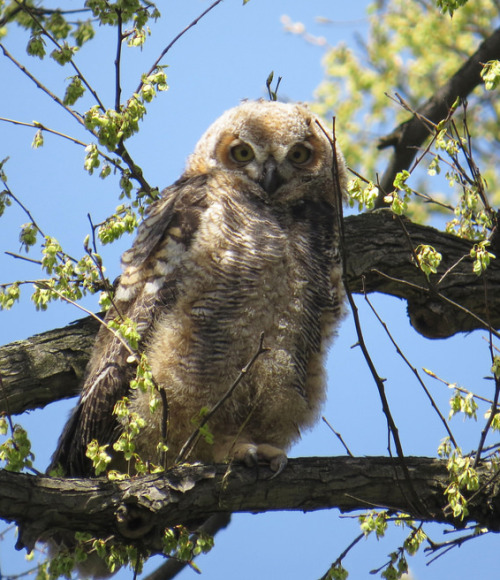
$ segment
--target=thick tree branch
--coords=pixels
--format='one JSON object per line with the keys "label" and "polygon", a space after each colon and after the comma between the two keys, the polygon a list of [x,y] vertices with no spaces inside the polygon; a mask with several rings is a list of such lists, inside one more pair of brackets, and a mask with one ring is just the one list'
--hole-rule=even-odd
{"label": "thick tree branch", "polygon": [[409,169],[416,155],[418,149],[429,136],[430,132],[429,126],[421,119],[425,118],[435,124],[447,117],[450,108],[457,98],[465,99],[481,82],[480,73],[484,64],[490,60],[500,59],[500,29],[497,29],[491,36],[482,42],[478,49],[450,79],[429,99],[415,111],[415,115],[409,120],[401,124],[389,135],[381,139],[378,145],[379,150],[394,145],[394,152],[386,170],[380,181],[381,193],[377,202],[377,208],[386,205],[383,200],[384,195],[393,190],[394,177],[401,171]]}
{"label": "thick tree branch", "polygon": [[[412,482],[426,513],[416,513],[410,496],[408,483],[394,460],[386,457],[354,458],[343,457],[321,458],[290,459],[288,466],[278,478],[270,478],[271,473],[266,467],[256,471],[240,465],[186,466],[171,469],[165,474],[142,477],[120,482],[110,482],[104,479],[92,480],[48,478],[0,471],[0,517],[8,521],[15,521],[20,527],[18,546],[32,548],[36,540],[56,531],[61,534],[84,530],[98,537],[114,537],[119,541],[139,541],[142,547],[158,552],[161,529],[177,524],[196,525],[213,514],[245,512],[257,513],[272,510],[296,510],[304,512],[337,507],[341,512],[379,508],[386,508],[404,512],[419,520],[445,522],[460,527],[469,522],[477,522],[493,530],[500,530],[500,491],[497,479],[480,467],[479,471],[487,483],[468,504],[469,514],[460,522],[454,521],[449,512],[444,491],[449,481],[444,461],[423,457],[409,457],[405,459]],[[145,534],[138,539],[135,531],[128,527],[130,517],[136,526],[139,517]]]}
{"label": "thick tree branch", "polygon": [[0,412],[11,414],[18,414],[30,409],[41,408],[53,401],[78,395],[80,383],[100,324],[94,318],[88,317],[64,328],[52,330],[25,340],[9,344],[0,348]]}
{"label": "thick tree branch", "polygon": [[[460,331],[468,331],[486,326],[487,320],[496,329],[500,328],[500,293],[496,291],[500,284],[500,265],[494,259],[484,278],[473,275],[469,253],[472,243],[426,226],[417,225],[405,220],[404,225],[387,210],[350,217],[345,220],[345,240],[348,256],[348,280],[352,291],[381,292],[407,299],[410,321],[418,331],[428,337],[448,337]],[[76,395],[99,325],[95,320],[86,318],[64,328],[50,331],[0,348],[0,412],[15,414],[43,406],[55,400]],[[431,276],[431,286],[414,263],[411,248],[423,243],[430,244],[444,256],[438,274]],[[487,308],[484,299],[486,294],[490,301]],[[450,301],[460,304],[462,309],[453,306]]]}

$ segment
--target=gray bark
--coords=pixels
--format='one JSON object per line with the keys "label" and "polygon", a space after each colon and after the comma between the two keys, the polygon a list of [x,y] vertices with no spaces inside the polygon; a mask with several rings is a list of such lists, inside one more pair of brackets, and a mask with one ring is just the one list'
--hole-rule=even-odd
{"label": "gray bark", "polygon": [[406,457],[405,461],[413,488],[419,499],[419,505],[415,506],[409,486],[396,460],[385,457],[354,458],[346,457],[314,458],[291,459],[286,469],[277,477],[270,479],[271,472],[264,466],[256,470],[239,465],[197,465],[176,467],[161,475],[152,475],[120,482],[110,482],[104,479],[93,480],[48,478],[0,471],[0,517],[8,521],[16,521],[20,527],[18,547],[32,548],[36,540],[55,532],[64,536],[82,529],[98,537],[114,536],[120,541],[140,541],[142,546],[156,552],[159,548],[159,536],[165,527],[177,524],[196,525],[213,514],[245,512],[258,513],[273,510],[311,511],[334,508],[347,512],[375,507],[392,509],[406,513],[419,520],[448,523],[460,527],[470,522],[477,522],[494,530],[500,529],[500,499],[498,481],[480,467],[484,485],[469,503],[469,514],[460,522],[455,522],[446,506],[445,489],[448,483],[448,474],[444,461],[423,457]]}

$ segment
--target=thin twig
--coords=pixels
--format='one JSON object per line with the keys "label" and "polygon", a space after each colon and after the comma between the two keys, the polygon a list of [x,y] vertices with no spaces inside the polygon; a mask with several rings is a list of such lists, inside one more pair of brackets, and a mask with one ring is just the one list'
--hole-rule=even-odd
{"label": "thin twig", "polygon": [[[481,455],[485,442],[487,436],[495,417],[499,413],[498,405],[500,394],[500,379],[496,373],[493,373],[493,377],[495,382],[495,391],[488,418],[484,427],[481,433],[481,435],[475,458],[473,467],[476,468],[480,460]],[[492,365],[495,363],[495,355],[494,350],[492,328],[490,323],[489,325],[489,347]],[[487,318],[489,318],[488,300],[486,279],[487,273],[485,272],[483,276],[486,311]]]}
{"label": "thin twig", "polygon": [[[388,426],[389,431],[395,444],[400,466],[401,466],[417,511],[419,508],[423,513],[427,512],[422,504],[415,490],[404,458],[404,454],[397,427],[392,416],[385,392],[384,380],[379,376],[364,340],[364,335],[361,326],[358,310],[348,284],[347,275],[347,257],[344,241],[345,237],[343,213],[342,198],[342,189],[340,183],[340,177],[338,169],[336,144],[335,121],[335,117],[333,120],[333,137],[331,140],[333,155],[332,172],[337,198],[337,218],[338,222],[337,226],[340,237],[340,251],[342,263],[342,275],[345,292],[353,314],[353,318],[358,339],[358,343],[377,387]],[[390,445],[388,448],[390,454]]]}
{"label": "thin twig", "polygon": [[444,550],[439,554],[438,554],[427,563],[427,565],[430,565],[453,548],[460,547],[464,543],[472,539],[474,539],[489,532],[480,530],[479,532],[475,532],[448,542],[438,543],[432,542],[430,547],[425,548],[424,552],[430,553],[434,553],[440,550]]}
{"label": "thin twig", "polygon": [[[487,322],[470,310],[444,295],[440,292],[435,292],[436,297],[450,305],[460,310],[474,319],[485,329],[491,329],[491,332],[495,337],[500,339],[500,332],[497,331],[489,326]],[[396,277],[391,276],[375,268],[369,271],[379,275],[391,281],[399,283],[424,293],[431,293],[430,289]]]}
{"label": "thin twig", "polygon": [[76,302],[67,297],[44,281],[40,280],[36,280],[30,281],[23,282],[34,284],[34,285],[51,291],[58,295],[62,300],[74,306],[87,314],[97,321],[116,337],[116,338],[134,359],[136,363],[140,362],[138,355],[123,338],[120,334],[109,326],[104,320],[94,313]]}
{"label": "thin twig", "polygon": [[455,384],[450,383],[439,377],[433,372],[425,368],[421,369],[431,377],[439,381],[448,386],[448,388],[456,390],[463,393],[467,395],[471,393],[473,398],[480,400],[489,404],[493,404],[493,400],[475,394],[468,390]]}
{"label": "thin twig", "polygon": [[26,256],[24,256],[9,251],[5,251],[4,254],[13,257],[13,258],[22,260],[39,265],[42,265],[42,261],[33,259]]}
{"label": "thin twig", "polygon": [[[88,147],[89,144],[82,141],[71,136],[50,128],[38,121],[34,121],[33,123],[23,122],[8,118],[0,117],[0,121],[11,123],[16,125],[39,129],[70,141],[85,148]],[[124,168],[114,159],[110,157],[99,149],[96,149],[99,155],[108,162],[114,166],[114,168],[122,172],[124,171]]]}
{"label": "thin twig", "polygon": [[263,347],[264,333],[261,333],[258,347],[256,351],[244,368],[242,368],[238,376],[226,392],[221,398],[201,420],[198,426],[184,444],[174,463],[178,463],[186,459],[192,450],[193,443],[198,436],[202,428],[211,418],[232,394],[238,385],[249,371],[256,361],[263,353],[268,351],[270,349]]}
{"label": "thin twig", "polygon": [[[33,13],[30,6],[18,0],[14,0],[18,5],[22,7],[23,11],[27,13],[32,19],[43,33],[43,34],[47,36],[56,47],[62,52],[63,48],[47,29],[43,25]],[[92,87],[81,72],[73,59],[69,59],[69,63],[77,74],[77,75],[87,88],[94,98],[103,112],[106,110],[96,91]],[[62,106],[67,110],[70,111],[69,107],[61,102]]]}
{"label": "thin twig", "polygon": [[417,369],[412,365],[399,346],[393,337],[386,323],[381,318],[369,299],[365,291],[364,292],[364,297],[373,313],[383,328],[395,348],[397,353],[403,360],[413,373],[427,396],[433,408],[436,412],[449,436],[450,440],[456,449],[458,447],[457,443],[446,420],[443,416],[440,410],[436,404],[433,398],[422,379]]}
{"label": "thin twig", "polygon": [[323,415],[322,419],[325,423],[340,441],[347,453],[350,457],[354,457],[354,456],[350,451],[348,447],[343,439],[341,434],[335,430],[331,424],[329,422]]}
{"label": "thin twig", "polygon": [[24,65],[23,65],[12,56],[2,43],[0,43],[0,48],[5,56],[27,76],[36,84],[36,86],[49,96],[72,116],[82,125],[84,126],[84,121],[82,117],[77,113],[65,105],[61,99],[46,87],[33,75],[28,71]]}
{"label": "thin twig", "polygon": [[121,9],[117,8],[116,12],[117,14],[117,45],[115,63],[115,109],[118,113],[120,111],[121,97],[121,54],[123,38],[122,24],[122,14]]}
{"label": "thin twig", "polygon": [[365,533],[361,533],[354,539],[332,564],[329,570],[319,580],[328,580],[331,576],[329,575],[329,571],[340,565],[341,565],[342,561],[361,539],[365,537]]}
{"label": "thin twig", "polygon": [[[187,32],[193,27],[207,14],[219,4],[223,1],[221,0],[216,0],[213,4],[208,7],[205,11],[194,20],[178,34],[176,36],[167,46],[156,60],[148,72],[145,76],[146,78],[152,74],[158,66],[161,61],[168,52],[177,41]],[[135,92],[139,94],[143,86],[142,80]]]}

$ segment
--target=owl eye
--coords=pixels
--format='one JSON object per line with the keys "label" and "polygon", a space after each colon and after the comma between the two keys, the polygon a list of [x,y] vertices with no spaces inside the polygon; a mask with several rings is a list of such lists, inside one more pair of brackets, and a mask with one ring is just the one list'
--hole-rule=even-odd
{"label": "owl eye", "polygon": [[310,160],[312,154],[312,150],[303,143],[298,143],[291,148],[287,155],[288,160],[294,164],[299,165],[304,164]]}
{"label": "owl eye", "polygon": [[230,152],[231,158],[235,161],[239,163],[247,163],[254,159],[254,153],[252,148],[248,144],[244,143],[241,143],[231,147]]}

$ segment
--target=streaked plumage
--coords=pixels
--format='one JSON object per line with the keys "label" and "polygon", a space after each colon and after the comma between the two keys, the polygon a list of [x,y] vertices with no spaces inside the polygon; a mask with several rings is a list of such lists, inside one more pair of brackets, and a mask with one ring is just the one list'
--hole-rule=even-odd
{"label": "streaked plumage", "polygon": [[[141,348],[147,355],[157,386],[165,392],[168,404],[167,455],[170,465],[193,430],[193,420],[203,408],[217,403],[256,351],[262,331],[267,352],[261,355],[230,397],[208,423],[215,443],[198,442],[189,460],[220,461],[230,458],[267,461],[276,472],[286,464],[285,452],[303,429],[314,424],[325,396],[323,360],[327,345],[341,314],[343,293],[336,226],[336,195],[332,177],[332,147],[316,120],[305,106],[260,101],[246,102],[222,115],[201,138],[181,178],[163,192],[140,227],[134,245],[122,256],[123,272],[108,320],[120,314],[136,322],[142,338]],[[146,394],[130,391],[129,382],[135,373],[135,366],[127,362],[128,352],[112,334],[103,327],[99,333],[78,404],[60,440],[52,463],[61,463],[68,476],[84,476],[93,474],[84,450],[93,438],[102,444],[115,442],[122,428],[113,413],[114,404],[125,395],[132,397],[131,410],[140,412],[147,424],[136,440],[142,458],[158,463],[157,443],[161,440],[163,410],[151,415]],[[345,165],[339,156],[340,182],[345,185]]]}

